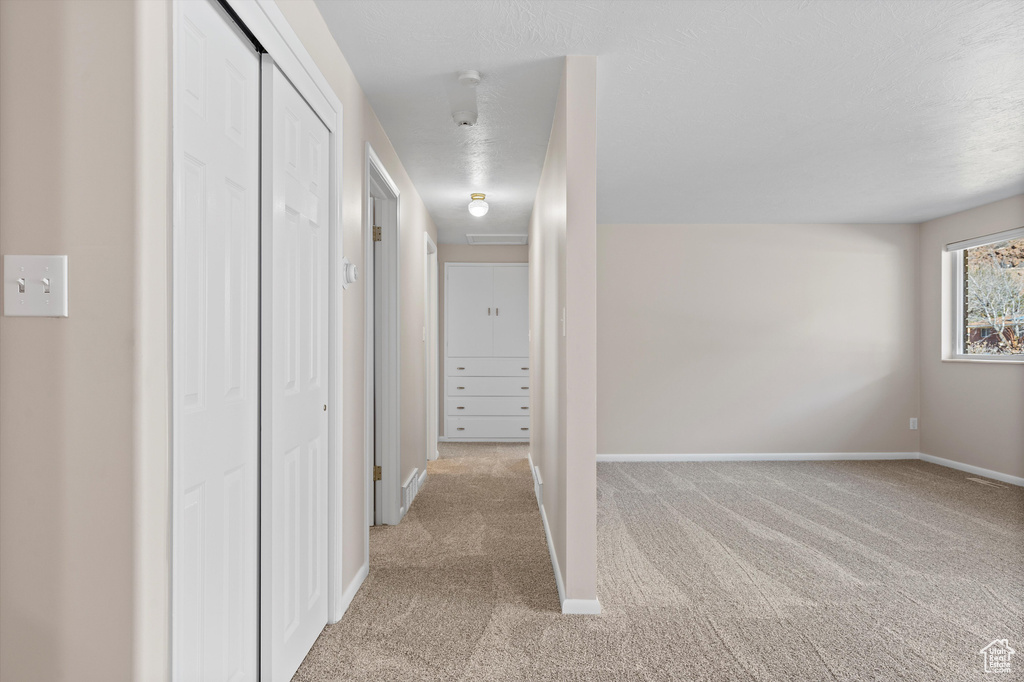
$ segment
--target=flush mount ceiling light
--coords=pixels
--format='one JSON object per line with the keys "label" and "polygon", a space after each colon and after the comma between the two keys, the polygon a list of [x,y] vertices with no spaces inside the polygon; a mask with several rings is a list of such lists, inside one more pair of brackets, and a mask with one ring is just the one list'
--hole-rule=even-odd
{"label": "flush mount ceiling light", "polygon": [[489,206],[485,200],[485,194],[481,193],[471,193],[471,201],[468,205],[468,210],[473,216],[480,217],[484,215],[488,212]]}

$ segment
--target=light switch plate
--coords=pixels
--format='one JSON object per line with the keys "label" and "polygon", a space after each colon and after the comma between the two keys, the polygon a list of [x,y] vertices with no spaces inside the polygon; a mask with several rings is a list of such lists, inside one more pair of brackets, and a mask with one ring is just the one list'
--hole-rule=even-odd
{"label": "light switch plate", "polygon": [[68,259],[66,255],[45,256],[35,255],[4,255],[4,316],[68,317]]}

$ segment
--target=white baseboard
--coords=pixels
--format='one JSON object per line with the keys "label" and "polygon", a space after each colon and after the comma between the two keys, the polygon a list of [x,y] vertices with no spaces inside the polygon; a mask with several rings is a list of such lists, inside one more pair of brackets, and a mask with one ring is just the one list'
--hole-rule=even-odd
{"label": "white baseboard", "polygon": [[555,577],[557,591],[563,614],[597,615],[601,613],[600,600],[566,599],[564,585],[545,509],[543,504],[541,475],[539,469],[533,463],[532,454],[528,453],[528,462],[534,481],[534,487],[540,513]]}
{"label": "white baseboard", "polygon": [[874,453],[731,453],[709,454],[597,454],[597,462],[730,462],[753,461],[832,461],[855,460],[898,460],[919,459],[919,453],[914,452]]}
{"label": "white baseboard", "polygon": [[1024,486],[1024,478],[922,453],[912,452],[877,453],[737,453],[715,454],[597,454],[598,462],[735,462],[762,461],[830,461],[907,460],[917,459],[1019,486]]}
{"label": "white baseboard", "polygon": [[1024,478],[1002,473],[996,471],[962,463],[956,461],[921,453],[919,459],[938,465],[959,470],[1011,484],[1024,487]]}
{"label": "white baseboard", "polygon": [[[354,578],[341,595],[339,620],[343,617],[364,581],[368,574],[369,566],[368,557]],[[335,620],[332,624],[339,621]]]}

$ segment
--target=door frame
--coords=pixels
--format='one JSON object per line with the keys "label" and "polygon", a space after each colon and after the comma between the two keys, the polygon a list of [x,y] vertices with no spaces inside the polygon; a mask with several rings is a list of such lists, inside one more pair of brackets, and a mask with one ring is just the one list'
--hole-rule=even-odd
{"label": "door frame", "polygon": [[[374,406],[376,391],[383,391],[385,410],[381,454],[381,524],[396,525],[401,519],[400,449],[401,445],[400,395],[401,381],[400,350],[401,328],[400,319],[401,208],[400,191],[371,144],[367,141],[365,150],[363,228],[365,276],[365,394],[364,411],[365,475],[367,490],[365,550],[369,558],[369,527],[374,524],[374,485],[373,476],[375,441]],[[382,293],[386,310],[381,320],[375,317],[373,216],[370,210],[371,198],[379,196],[383,201],[385,218],[380,226],[385,237],[381,242],[384,248],[381,277],[385,289]],[[381,326],[385,335],[385,358],[374,357],[375,326]],[[381,387],[375,384],[375,368],[378,360],[383,361]]]}
{"label": "door frame", "polygon": [[[328,619],[332,624],[340,619],[352,595],[345,595],[342,572],[342,517],[341,452],[343,388],[342,337],[343,306],[340,283],[340,267],[343,256],[341,212],[343,109],[340,101],[274,0],[210,0],[226,9],[236,23],[275,63],[292,83],[328,129],[329,202],[327,207],[329,244],[328,357],[328,399],[331,406],[328,433],[328,536],[327,565]],[[167,530],[171,569],[174,561],[173,534],[179,511],[175,499],[173,471],[182,455],[178,449],[179,417],[173,407],[173,397],[180,389],[172,378],[167,408],[170,426],[170,523]],[[181,213],[178,202],[181,168],[174,164],[179,144],[178,125],[172,112],[170,119],[172,157],[171,162],[171,235],[178,229]],[[178,11],[171,11],[171,83],[178,79]],[[173,678],[176,663],[173,659],[173,614],[169,598],[167,612],[168,677]],[[168,298],[172,311],[177,304],[174,295],[174,256],[170,253]],[[268,197],[264,178],[261,182],[260,222],[266,221]],[[173,330],[172,325],[168,360],[173,378]],[[252,596],[262,604],[265,594],[261,585],[260,594]],[[265,417],[267,406],[260,402],[261,423]],[[168,588],[176,589],[174,575],[170,573]],[[171,86],[171,112],[175,111],[174,90]],[[259,641],[260,667],[264,653]]]}
{"label": "door frame", "polygon": [[440,372],[439,341],[439,266],[437,245],[428,233],[424,233],[424,304],[425,328],[424,332],[425,352],[425,375],[426,393],[425,404],[427,412],[426,429],[426,461],[436,460],[439,456],[438,444],[439,424],[439,376]]}

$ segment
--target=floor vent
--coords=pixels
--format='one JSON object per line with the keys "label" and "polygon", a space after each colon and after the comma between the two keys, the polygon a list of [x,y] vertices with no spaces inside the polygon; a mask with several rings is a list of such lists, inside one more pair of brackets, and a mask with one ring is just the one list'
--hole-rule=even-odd
{"label": "floor vent", "polygon": [[411,473],[402,487],[401,493],[402,517],[408,511],[419,489],[420,479],[418,467]]}
{"label": "floor vent", "polygon": [[1007,488],[1008,486],[1002,484],[987,480],[979,478],[971,477],[967,477],[967,480],[983,485],[1000,488]]}

